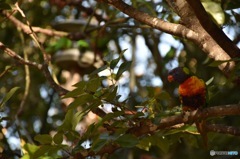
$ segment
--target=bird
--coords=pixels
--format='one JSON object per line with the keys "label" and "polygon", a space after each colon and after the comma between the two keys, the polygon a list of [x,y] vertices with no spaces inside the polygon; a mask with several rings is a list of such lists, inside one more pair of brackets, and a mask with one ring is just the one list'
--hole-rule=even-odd
{"label": "bird", "polygon": [[[167,77],[169,82],[176,82],[180,85],[178,89],[180,101],[182,108],[183,112],[187,112],[197,110],[202,110],[207,104],[207,88],[205,82],[200,78],[190,72],[188,68],[184,67],[176,67],[169,72]],[[198,131],[201,135],[203,139],[204,145],[206,148],[207,146],[207,134],[204,130],[205,124],[206,126],[206,122],[205,120],[195,121],[195,123]]]}

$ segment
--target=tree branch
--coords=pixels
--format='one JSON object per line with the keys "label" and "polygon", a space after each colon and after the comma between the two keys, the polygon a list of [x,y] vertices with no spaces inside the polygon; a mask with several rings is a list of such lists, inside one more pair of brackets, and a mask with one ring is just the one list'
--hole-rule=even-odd
{"label": "tree branch", "polygon": [[[157,125],[153,124],[151,120],[145,119],[140,119],[139,123],[137,126],[129,128],[127,132],[139,137],[140,136],[148,134],[152,134],[156,133],[156,131],[167,129],[173,127],[175,128],[176,125],[192,124],[193,123],[200,120],[205,120],[208,118],[213,118],[223,116],[240,115],[240,105],[236,104],[237,105],[225,105],[217,106],[206,108],[202,110],[198,110],[178,115],[171,116],[164,118],[162,118],[159,124],[160,125]],[[226,126],[218,124],[207,124],[205,128],[206,132],[212,132],[229,134],[233,135],[240,136],[240,128],[238,128],[231,126]],[[110,143],[102,148],[101,150],[96,153],[94,152],[90,149],[86,151],[82,154],[81,153],[77,153],[75,157],[85,157],[89,156],[102,155],[106,153],[112,153],[116,150],[122,147],[113,143]]]}
{"label": "tree branch", "polygon": [[17,61],[18,63],[26,65],[32,66],[38,69],[41,69],[42,65],[35,62],[30,62],[32,61],[25,60],[20,56],[17,54],[12,50],[7,47],[1,42],[0,43],[0,49],[4,51],[6,53],[11,57]]}
{"label": "tree branch", "polygon": [[[223,33],[225,38],[221,38],[216,40],[216,35],[214,38],[208,31],[209,29],[205,30],[206,24],[204,28],[195,13],[196,12],[198,12],[198,10],[195,11],[193,10],[197,8],[192,8],[187,2],[186,0],[177,0],[173,1],[169,0],[166,0],[171,8],[181,17],[181,23],[185,26],[199,34],[198,35],[198,39],[195,42],[203,51],[207,53],[210,58],[212,58],[217,61],[226,61],[231,60],[231,56],[234,57],[237,55],[233,56],[229,51],[224,50],[225,46],[222,46],[224,42],[217,42],[220,41],[228,40],[230,39],[226,39],[226,35]],[[220,65],[220,69],[227,73],[234,68],[235,65],[233,61],[229,63],[224,63]],[[208,19],[208,15],[201,18]],[[220,30],[219,28],[216,30]],[[235,45],[233,44],[232,44],[230,45]]]}
{"label": "tree branch", "polygon": [[135,19],[154,28],[167,33],[180,37],[190,39],[194,41],[198,38],[198,37],[197,33],[180,24],[171,23],[152,16],[146,13],[140,11],[125,3],[121,0],[96,0],[99,2],[104,2],[109,4],[113,6],[122,12]]}
{"label": "tree branch", "polygon": [[[231,58],[213,38],[209,35],[207,31],[204,30],[198,20],[191,8],[185,0],[174,0],[176,1],[166,0],[170,5],[177,13],[181,18],[183,25],[179,24],[176,24],[164,21],[158,18],[152,16],[146,13],[140,11],[125,3],[121,0],[98,0],[98,2],[104,2],[109,4],[113,6],[122,12],[133,18],[154,28],[172,35],[180,37],[185,38],[192,41],[200,47],[204,52],[208,54],[209,57],[217,61],[224,61],[231,60]],[[233,61],[228,63],[224,63],[220,65],[220,69],[226,73],[228,73],[235,65]]]}
{"label": "tree branch", "polygon": [[205,128],[207,132],[215,132],[219,133],[228,134],[236,136],[240,136],[240,128],[237,128],[232,126],[228,126],[220,124],[207,124]]}
{"label": "tree branch", "polygon": [[225,34],[210,18],[208,14],[205,10],[200,1],[201,0],[186,0],[188,3],[192,8],[201,25],[211,36],[231,57],[240,57],[240,50]]}
{"label": "tree branch", "polygon": [[69,91],[63,88],[54,81],[50,72],[48,69],[48,65],[44,64],[44,65],[36,63],[37,62],[33,62],[31,61],[25,60],[15,52],[12,50],[8,48],[1,42],[0,43],[0,49],[2,50],[6,53],[11,57],[21,64],[32,66],[43,72],[43,73],[53,89],[61,96],[66,94],[68,91],[69,93]]}
{"label": "tree branch", "polygon": [[[33,27],[35,26],[31,27],[34,32],[37,33],[42,33],[49,36],[55,36],[64,37],[70,35],[66,32],[58,31],[50,29],[45,29],[38,27]],[[23,23],[13,16],[7,12],[4,11],[3,14],[16,26],[20,28],[27,34],[31,34],[32,32],[28,25],[27,25]]]}

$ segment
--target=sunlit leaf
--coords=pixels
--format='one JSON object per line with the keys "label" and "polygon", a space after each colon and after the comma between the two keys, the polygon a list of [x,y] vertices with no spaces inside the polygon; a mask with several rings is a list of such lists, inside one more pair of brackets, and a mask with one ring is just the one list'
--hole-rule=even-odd
{"label": "sunlit leaf", "polygon": [[151,140],[152,141],[151,137],[146,137],[142,139],[142,141],[141,139],[137,145],[137,147],[146,151],[149,151],[150,147],[151,149],[152,144]]}
{"label": "sunlit leaf", "polygon": [[222,25],[224,24],[225,20],[225,14],[221,6],[221,3],[219,2],[217,2],[205,0],[205,1],[202,2],[202,4],[207,12],[211,15],[213,19],[217,24],[221,26]]}
{"label": "sunlit leaf", "polygon": [[80,40],[78,41],[77,42],[77,46],[81,48],[81,47],[88,48],[89,46],[89,44],[84,40]]}
{"label": "sunlit leaf", "polygon": [[72,41],[67,38],[60,38],[55,44],[55,48],[56,52],[57,50],[70,48],[72,45]]}
{"label": "sunlit leaf", "polygon": [[205,82],[207,86],[211,83],[213,82],[214,78],[213,76],[212,78],[211,78],[207,81]]}
{"label": "sunlit leaf", "polygon": [[44,159],[53,159],[53,156],[56,156],[57,152],[57,151],[61,149],[61,147],[49,145],[42,145],[34,154],[34,158],[38,158],[42,157],[40,158],[44,157]]}
{"label": "sunlit leaf", "polygon": [[196,127],[194,126],[189,125],[186,125],[182,126],[182,127],[169,130],[164,131],[163,135],[164,134],[165,135],[169,135],[176,134],[181,132],[192,131],[196,131]]}
{"label": "sunlit leaf", "polygon": [[39,148],[40,147],[33,144],[27,143],[23,146],[23,148],[26,152],[27,150],[27,154],[29,155],[30,158]]}

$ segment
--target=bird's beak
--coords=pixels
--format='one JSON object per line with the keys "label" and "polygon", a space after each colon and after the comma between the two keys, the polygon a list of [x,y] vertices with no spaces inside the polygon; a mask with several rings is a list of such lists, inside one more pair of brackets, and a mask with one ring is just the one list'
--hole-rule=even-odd
{"label": "bird's beak", "polygon": [[172,75],[168,75],[168,81],[170,82],[174,81],[174,79]]}

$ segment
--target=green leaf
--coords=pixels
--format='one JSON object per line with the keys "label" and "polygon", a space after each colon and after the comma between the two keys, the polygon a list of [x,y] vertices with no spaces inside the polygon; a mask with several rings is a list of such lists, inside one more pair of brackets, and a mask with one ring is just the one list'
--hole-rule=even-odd
{"label": "green leaf", "polygon": [[64,132],[60,131],[58,132],[54,135],[53,140],[55,144],[60,145],[63,141],[63,133]]}
{"label": "green leaf", "polygon": [[165,61],[169,61],[173,59],[174,58],[175,58],[176,53],[176,49],[173,47],[171,47],[171,48],[167,53],[164,58]]}
{"label": "green leaf", "polygon": [[206,1],[202,2],[202,4],[204,7],[206,11],[207,12],[211,15],[213,19],[218,25],[222,26],[224,24],[225,20],[225,14],[221,6],[221,3],[220,2],[208,1],[204,0]]}
{"label": "green leaf", "polygon": [[169,141],[168,140],[163,138],[162,136],[157,135],[152,137],[152,141],[153,145],[155,145],[159,147],[164,153],[167,153],[169,151],[170,145]]}
{"label": "green leaf", "polygon": [[31,144],[27,143],[23,146],[24,150],[26,150],[27,151],[30,157],[39,149],[39,146],[38,146]]}
{"label": "green leaf", "polygon": [[119,57],[115,59],[110,62],[110,68],[113,69],[115,68],[118,63],[120,59],[120,57]]}
{"label": "green leaf", "polygon": [[89,46],[89,44],[84,40],[81,40],[77,41],[77,46],[81,48],[81,47],[86,48],[90,47]]}
{"label": "green leaf", "polygon": [[110,120],[120,116],[126,113],[123,111],[117,111],[115,112],[106,114],[102,120],[101,122],[110,121]]}
{"label": "green leaf", "polygon": [[34,158],[38,158],[42,157],[41,158],[43,157],[45,159],[53,159],[54,157],[55,155],[56,157],[57,151],[58,151],[62,149],[62,147],[49,145],[42,145],[34,154]]}
{"label": "green leaf", "polygon": [[185,125],[179,128],[175,129],[174,129],[163,131],[165,133],[162,133],[166,136],[167,135],[171,135],[183,132],[189,132],[187,131],[191,132],[189,131],[196,132],[197,131],[195,126],[187,125]]}
{"label": "green leaf", "polygon": [[91,137],[92,134],[97,132],[96,129],[98,128],[95,123],[93,123],[89,125],[86,132],[85,132],[83,137],[84,139],[85,140],[86,140]]}
{"label": "green leaf", "polygon": [[101,148],[103,148],[108,142],[108,140],[103,139],[99,139],[94,142],[93,143],[91,149],[95,152],[99,152],[97,151],[101,150]]}
{"label": "green leaf", "polygon": [[77,132],[74,130],[68,130],[68,132],[67,130],[65,134],[64,134],[66,137],[68,141],[72,141],[75,142],[75,141],[80,139],[80,137],[79,132]]}
{"label": "green leaf", "polygon": [[144,150],[149,151],[149,150],[151,147],[152,146],[156,146],[160,148],[164,153],[167,153],[169,151],[170,145],[169,140],[166,139],[162,136],[158,134],[154,134],[156,135],[146,137],[141,140],[137,146],[139,148]]}
{"label": "green leaf", "polygon": [[125,134],[121,136],[115,141],[120,145],[120,146],[129,148],[132,147],[136,146],[139,142],[138,138],[136,136],[129,134]]}
{"label": "green leaf", "polygon": [[11,89],[6,95],[5,97],[4,95],[4,97],[0,104],[0,109],[2,109],[3,105],[8,101],[19,88],[20,87],[15,87]]}
{"label": "green leaf", "polygon": [[94,92],[101,86],[101,78],[99,77],[95,78],[94,78],[89,81],[88,82],[86,87],[87,91]]}
{"label": "green leaf", "polygon": [[130,69],[132,62],[133,61],[129,61],[122,63],[120,66],[118,72],[117,70],[116,79],[117,81],[125,71]]}
{"label": "green leaf", "polygon": [[92,77],[97,74],[104,70],[105,70],[109,67],[107,65],[103,65],[105,66],[102,66],[94,71],[90,74],[89,73],[89,77]]}
{"label": "green leaf", "polygon": [[52,137],[48,134],[38,134],[40,135],[36,135],[34,138],[34,140],[39,142],[41,144],[51,144],[52,142]]}
{"label": "green leaf", "polygon": [[117,95],[118,86],[114,87],[114,90],[110,92],[110,93],[106,98],[107,101],[113,101]]}
{"label": "green leaf", "polygon": [[102,104],[101,100],[97,99],[95,99],[91,101],[91,104],[90,104],[82,110],[82,113],[86,113],[89,112],[89,111],[94,109],[101,105],[102,105]]}
{"label": "green leaf", "polygon": [[58,127],[58,130],[67,131],[72,130],[72,119],[74,115],[74,110],[73,109],[69,109],[68,111],[67,109],[67,112],[65,116],[64,120],[61,126]]}
{"label": "green leaf", "polygon": [[87,112],[80,111],[75,114],[74,115],[72,121],[72,128],[74,131],[76,127],[79,122],[80,121],[81,121]]}
{"label": "green leaf", "polygon": [[229,62],[229,60],[226,60],[222,61],[214,61],[207,66],[214,67],[218,67],[220,65],[224,63]]}
{"label": "green leaf", "polygon": [[93,96],[89,94],[85,93],[81,95],[77,98],[69,105],[67,109],[69,110],[71,109],[78,108],[76,107],[84,105],[88,102],[91,102],[93,100]]}
{"label": "green leaf", "polygon": [[74,98],[80,95],[84,92],[83,88],[77,88],[67,93],[63,98]]}
{"label": "green leaf", "polygon": [[154,144],[152,144],[152,140],[151,135],[150,137],[146,137],[139,141],[139,144],[138,142],[137,147],[146,151],[149,151],[150,147]]}
{"label": "green leaf", "polygon": [[72,44],[72,41],[67,38],[60,38],[55,44],[54,46],[56,51],[62,49],[66,49],[71,48]]}
{"label": "green leaf", "polygon": [[214,78],[213,76],[212,78],[211,78],[207,81],[205,83],[207,86],[211,83],[213,82]]}
{"label": "green leaf", "polygon": [[115,68],[122,57],[124,53],[127,49],[124,49],[119,55],[119,57],[111,61],[110,62],[110,68],[113,69]]}

